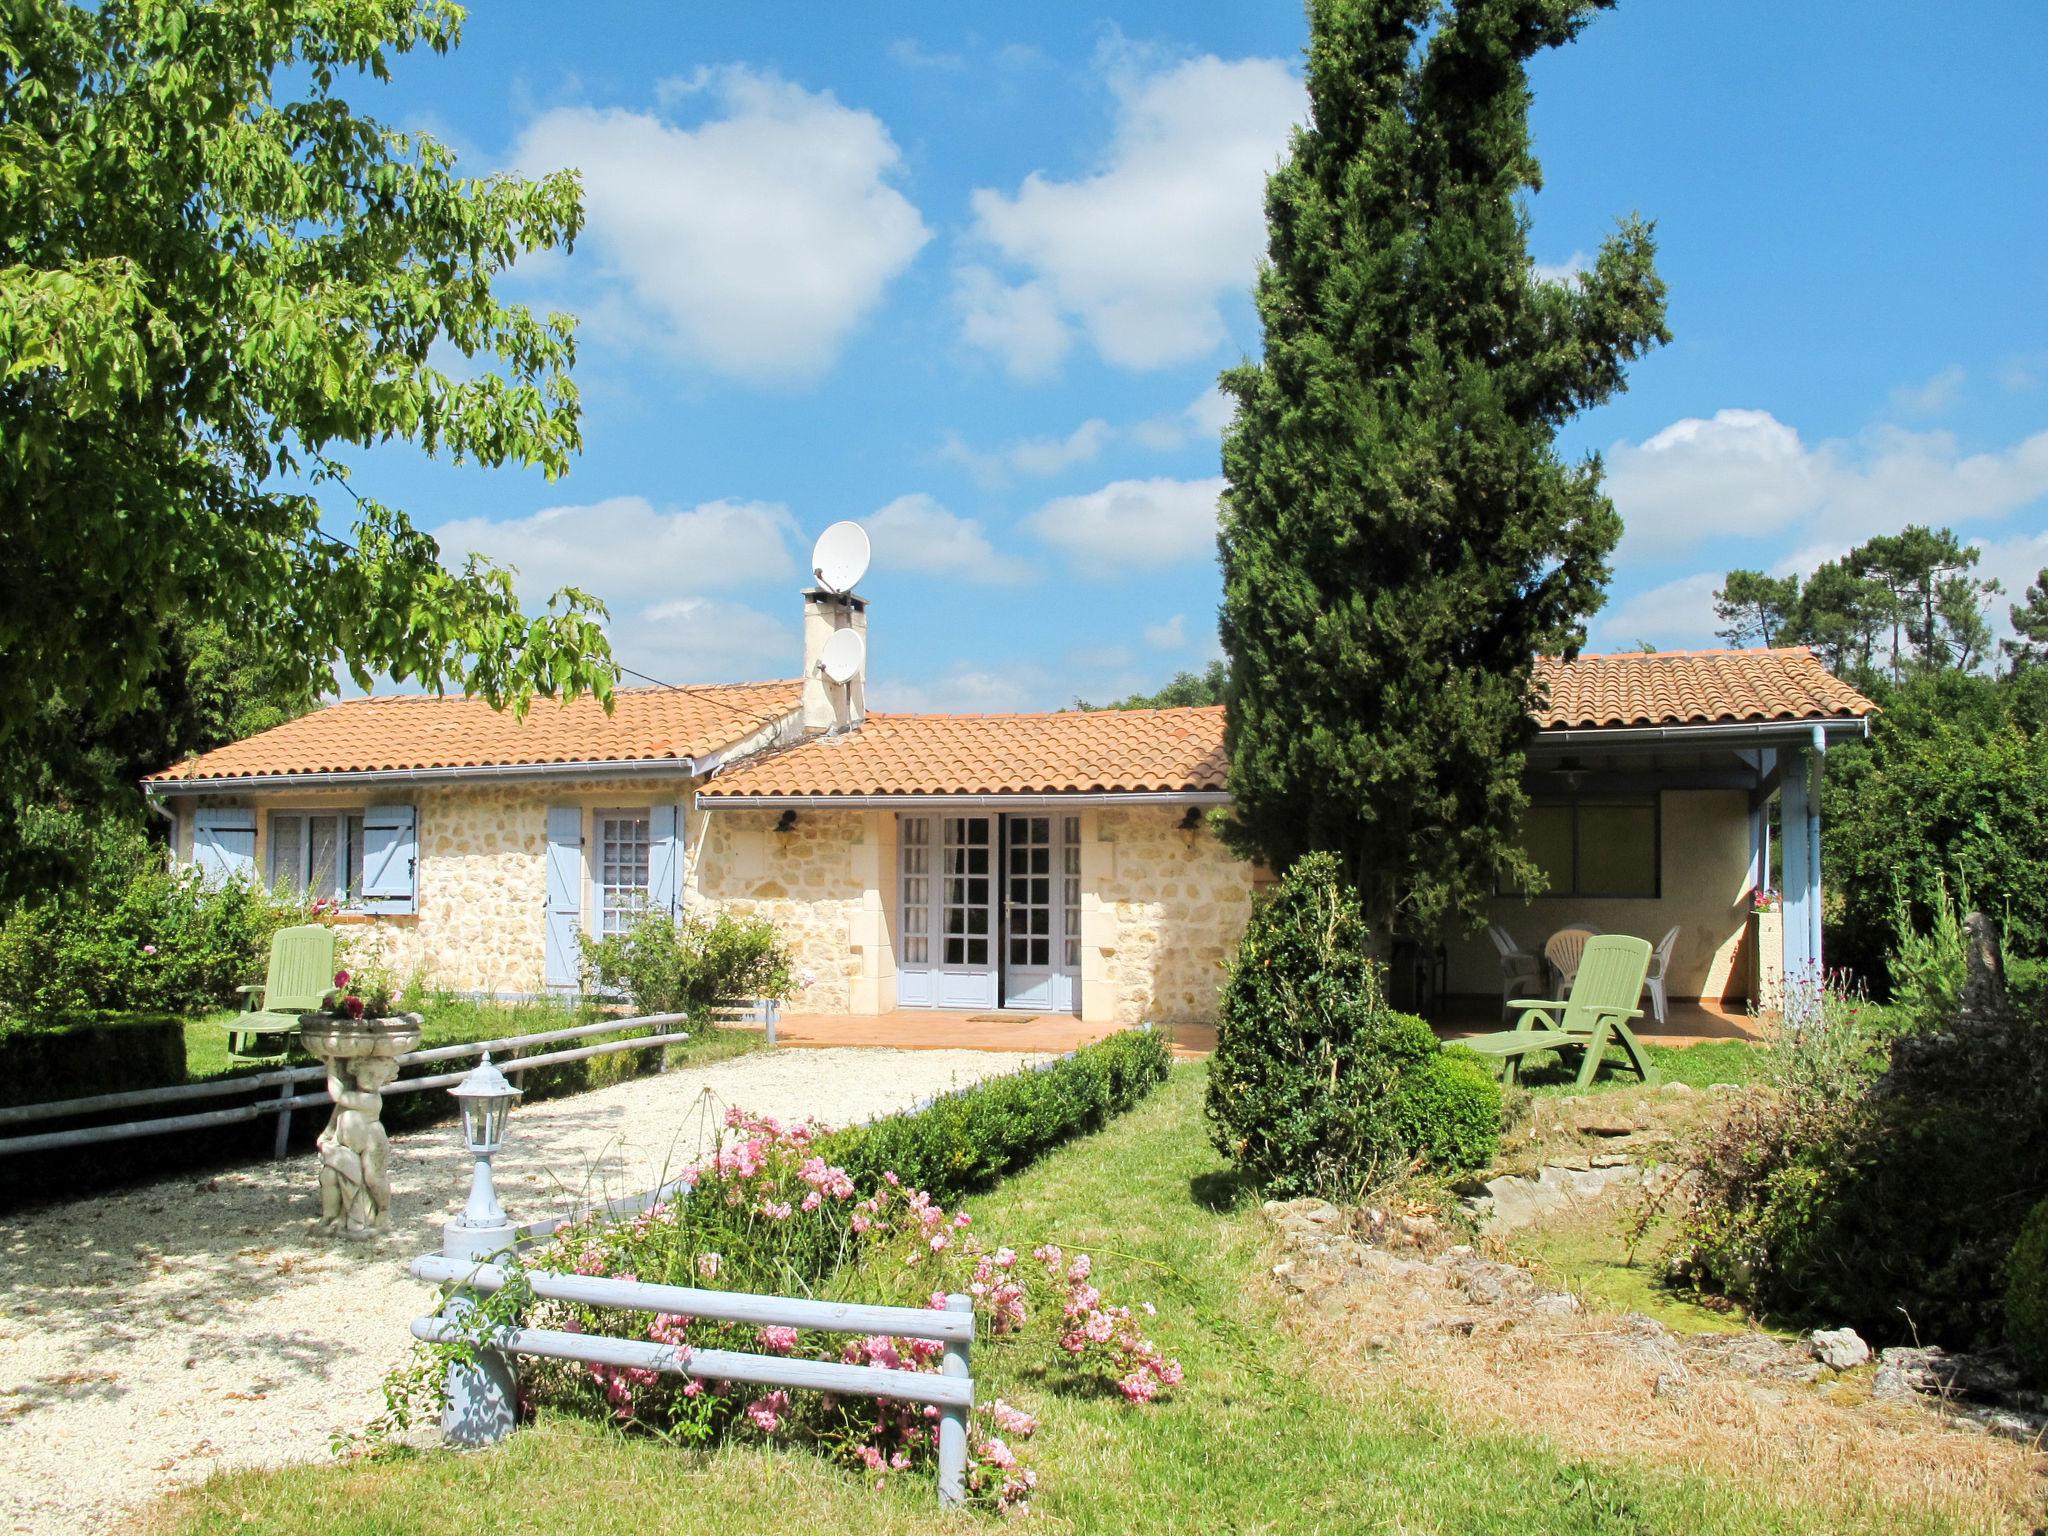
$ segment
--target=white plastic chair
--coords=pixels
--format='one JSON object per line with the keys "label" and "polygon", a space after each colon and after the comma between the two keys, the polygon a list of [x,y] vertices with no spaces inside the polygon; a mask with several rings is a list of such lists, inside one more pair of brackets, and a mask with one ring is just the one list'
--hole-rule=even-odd
{"label": "white plastic chair", "polygon": [[1512,1000],[1531,996],[1546,978],[1546,968],[1542,957],[1523,951],[1513,936],[1502,925],[1489,924],[1488,933],[1497,951],[1502,979],[1503,1019],[1508,1015],[1508,1003]]}
{"label": "white plastic chair", "polygon": [[1649,995],[1654,1018],[1659,1025],[1666,1023],[1668,1005],[1666,983],[1668,968],[1680,931],[1679,926],[1673,925],[1655,946],[1643,988]]}

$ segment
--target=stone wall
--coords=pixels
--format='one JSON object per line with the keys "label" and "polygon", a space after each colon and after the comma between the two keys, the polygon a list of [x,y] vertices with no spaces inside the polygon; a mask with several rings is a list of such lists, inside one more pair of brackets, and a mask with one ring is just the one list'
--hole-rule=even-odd
{"label": "stone wall", "polygon": [[789,831],[776,831],[778,811],[722,810],[692,816],[686,899],[693,906],[715,907],[770,919],[792,949],[799,990],[787,1005],[792,1011],[843,1013],[851,1011],[863,961],[854,943],[855,928],[867,906],[871,877],[861,866],[870,816],[855,811],[800,811]]}
{"label": "stone wall", "polygon": [[1250,911],[1256,866],[1233,856],[1205,823],[1184,831],[1180,807],[1102,808],[1093,818],[1097,841],[1108,846],[1111,857],[1087,861],[1098,866],[1095,894],[1108,929],[1101,970],[1113,992],[1113,1021],[1128,1025],[1151,1021],[1164,1026],[1215,1021],[1224,958],[1234,953]]}

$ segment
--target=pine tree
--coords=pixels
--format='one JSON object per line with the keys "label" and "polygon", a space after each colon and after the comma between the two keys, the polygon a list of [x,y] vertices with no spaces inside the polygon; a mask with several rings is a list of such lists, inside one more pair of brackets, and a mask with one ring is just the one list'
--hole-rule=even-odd
{"label": "pine tree", "polygon": [[2008,615],[2016,636],[2002,642],[2002,648],[2015,670],[2048,663],[2048,568],[2043,568],[2033,583],[2024,591],[2024,602],[2008,606]]}
{"label": "pine tree", "polygon": [[1224,446],[1222,639],[1231,664],[1228,729],[1239,841],[1279,868],[1314,848],[1338,853],[1378,930],[1429,931],[1455,918],[1478,921],[1498,876],[1532,877],[1517,842],[1534,657],[1573,644],[1600,599],[1621,521],[1601,489],[1598,458],[1563,463],[1553,438],[1569,417],[1621,390],[1625,365],[1668,337],[1650,225],[1628,218],[1605,243],[1593,268],[1566,282],[1539,278],[1528,254],[1524,196],[1541,186],[1528,135],[1528,60],[1573,38],[1607,0],[1311,0],[1308,84],[1312,116],[1268,185],[1269,259],[1257,287],[1265,356],[1224,376],[1239,409]]}

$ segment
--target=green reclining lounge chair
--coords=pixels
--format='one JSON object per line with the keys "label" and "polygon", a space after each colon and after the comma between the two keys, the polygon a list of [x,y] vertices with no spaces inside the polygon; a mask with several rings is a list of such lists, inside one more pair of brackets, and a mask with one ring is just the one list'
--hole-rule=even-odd
{"label": "green reclining lounge chair", "polygon": [[318,1011],[335,985],[335,937],[332,929],[315,923],[281,929],[274,935],[266,983],[237,988],[245,996],[247,1011],[226,1023],[230,1055],[245,1058],[276,1056],[288,1050],[302,1013]]}
{"label": "green reclining lounge chair", "polygon": [[1658,1078],[1627,1021],[1643,1016],[1638,1003],[1652,950],[1647,940],[1623,935],[1602,935],[1587,939],[1567,1001],[1520,999],[1509,1002],[1507,1008],[1522,1010],[1515,1029],[1453,1042],[1488,1057],[1500,1058],[1504,1082],[1514,1083],[1521,1059],[1534,1052],[1577,1049],[1584,1055],[1576,1083],[1583,1089],[1592,1083],[1610,1046],[1617,1048],[1646,1085]]}

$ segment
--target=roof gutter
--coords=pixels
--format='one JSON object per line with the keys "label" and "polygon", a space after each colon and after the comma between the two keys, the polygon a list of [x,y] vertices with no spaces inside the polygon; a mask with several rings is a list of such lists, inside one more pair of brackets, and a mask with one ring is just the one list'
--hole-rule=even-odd
{"label": "roof gutter", "polygon": [[498,781],[570,778],[607,779],[674,776],[693,779],[706,770],[698,758],[667,757],[653,759],[576,761],[555,763],[441,766],[420,768],[249,775],[145,781],[142,787],[149,798],[255,790],[285,790],[484,779]]}
{"label": "roof gutter", "polygon": [[1163,806],[1229,806],[1233,801],[1227,791],[1097,791],[1054,793],[890,794],[846,794],[714,795],[699,791],[695,804],[702,810],[789,809],[932,809],[980,807],[1003,809],[1068,807],[1076,805]]}
{"label": "roof gutter", "polygon": [[1630,727],[1544,728],[1535,737],[1531,747],[1648,744],[1681,744],[1729,741],[1823,740],[1827,737],[1869,736],[1870,718],[1863,716],[1821,720],[1773,721]]}

